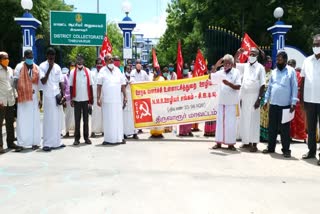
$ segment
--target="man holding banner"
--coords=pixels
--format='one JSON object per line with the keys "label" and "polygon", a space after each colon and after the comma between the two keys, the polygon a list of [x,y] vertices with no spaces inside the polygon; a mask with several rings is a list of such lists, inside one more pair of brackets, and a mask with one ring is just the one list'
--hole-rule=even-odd
{"label": "man holding banner", "polygon": [[241,86],[241,80],[239,71],[235,68],[233,68],[234,62],[233,56],[227,54],[215,64],[215,68],[220,67],[223,63],[223,68],[217,72],[211,75],[211,79],[214,83],[215,77],[219,76],[222,81],[220,84],[220,92],[218,100],[217,126],[216,135],[216,145],[211,148],[216,149],[221,148],[221,144],[226,144],[230,150],[237,150],[234,146],[236,143],[236,106],[239,101],[239,90]]}

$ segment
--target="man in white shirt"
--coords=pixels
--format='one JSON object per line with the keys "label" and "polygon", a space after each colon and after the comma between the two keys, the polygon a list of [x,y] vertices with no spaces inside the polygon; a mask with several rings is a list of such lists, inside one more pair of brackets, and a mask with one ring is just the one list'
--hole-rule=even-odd
{"label": "man in white shirt", "polygon": [[81,112],[83,115],[83,131],[84,139],[86,144],[92,144],[91,140],[89,138],[88,112],[89,106],[93,104],[93,91],[92,87],[93,83],[91,75],[91,71],[86,67],[84,65],[84,59],[82,55],[78,54],[76,61],[76,65],[75,69],[71,71],[70,75],[69,80],[71,98],[71,106],[74,107],[75,127],[75,140],[73,144],[75,146],[80,144],[80,132]]}
{"label": "man in white shirt", "polygon": [[0,122],[1,126],[0,143],[0,154],[5,153],[5,151],[3,148],[3,143],[2,128],[4,118],[6,121],[7,143],[8,148],[14,149],[18,152],[22,150],[22,147],[18,146],[14,143],[14,115],[15,93],[13,86],[13,70],[9,66],[9,58],[7,53],[1,51],[0,54]]}
{"label": "man in white shirt", "polygon": [[242,139],[243,148],[249,148],[251,152],[257,152],[257,144],[260,139],[260,107],[261,97],[263,96],[265,85],[265,70],[263,66],[258,62],[257,58],[259,54],[259,50],[253,46],[250,51],[249,58],[247,63],[237,63],[235,67],[239,70],[243,77],[240,92],[240,101],[241,105],[240,118],[240,135]]}
{"label": "man in white shirt", "polygon": [[[306,112],[308,128],[308,144],[309,152],[302,156],[303,159],[315,158],[316,152],[316,138],[317,124],[320,119],[320,83],[320,34],[318,34],[313,37],[313,52],[314,54],[305,59],[303,63],[301,74],[302,80],[302,84],[300,89],[301,91],[301,97],[304,102],[304,107]],[[320,165],[320,153],[319,158],[318,165]],[[300,103],[303,104],[303,102]]]}
{"label": "man in white shirt", "polygon": [[[241,86],[241,80],[239,71],[235,68],[233,68],[234,62],[233,56],[227,54],[215,64],[215,69],[221,66],[223,60],[223,69],[222,69],[215,73],[221,76],[225,76],[225,78],[220,84],[220,91],[218,97],[218,111],[217,118],[216,141],[216,145],[211,148],[216,149],[221,148],[221,144],[228,145],[228,149],[233,150],[237,150],[234,146],[236,143],[236,133],[237,129],[236,124],[236,106],[239,101],[239,90]],[[214,79],[211,80],[214,81]]]}
{"label": "man in white shirt", "polygon": [[43,108],[44,112],[43,125],[43,150],[48,152],[54,149],[60,148],[66,146],[61,142],[61,138],[62,124],[61,117],[62,105],[57,105],[56,95],[61,94],[62,98],[64,95],[64,81],[60,66],[55,63],[55,50],[52,48],[48,48],[47,53],[47,61],[40,64],[40,79],[42,84],[43,92]]}
{"label": "man in white shirt", "polygon": [[[97,97],[98,106],[102,106],[103,115],[104,140],[103,145],[113,145],[125,143],[124,137],[123,124],[123,109],[127,104],[126,87],[125,89],[126,83],[125,76],[121,73],[120,69],[115,66],[112,61],[112,55],[108,53],[105,57],[106,66],[101,69],[98,76]],[[103,93],[103,97],[101,99],[101,93]],[[122,99],[121,92],[123,96],[123,101]]]}
{"label": "man in white shirt", "polygon": [[131,73],[130,78],[133,83],[142,82],[150,81],[148,74],[142,69],[142,67],[140,59],[137,59],[136,62],[136,68],[131,71]]}
{"label": "man in white shirt", "polygon": [[[93,102],[95,103],[92,106],[91,125],[91,138],[95,138],[97,133],[102,133],[103,135],[103,127],[102,112],[102,108],[97,105],[97,102]],[[97,100],[97,81],[99,73],[103,66],[101,57],[96,59],[96,64],[95,68],[92,69],[91,72],[93,84],[93,96],[94,100]]]}

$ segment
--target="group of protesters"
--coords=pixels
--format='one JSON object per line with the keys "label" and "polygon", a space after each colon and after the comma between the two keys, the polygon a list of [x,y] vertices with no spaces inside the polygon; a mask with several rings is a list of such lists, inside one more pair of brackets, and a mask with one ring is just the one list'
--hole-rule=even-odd
{"label": "group of protesters", "polygon": [[[127,61],[123,72],[119,69],[120,59],[109,54],[103,59],[97,58],[95,67],[90,69],[86,67],[83,55],[79,54],[75,62],[71,62],[68,68],[61,69],[59,65],[55,63],[55,52],[54,48],[49,48],[46,55],[47,60],[38,66],[34,63],[32,50],[25,50],[24,59],[13,71],[9,66],[9,55],[5,52],[0,52],[0,111],[1,123],[6,119],[7,147],[19,152],[25,148],[40,149],[42,135],[42,150],[48,151],[66,146],[61,142],[63,127],[65,131],[64,137],[71,137],[70,130],[74,131],[74,146],[78,146],[80,142],[80,124],[83,117],[83,136],[85,144],[92,144],[89,135],[89,114],[91,114],[91,137],[103,136],[103,145],[125,144],[128,137],[139,139],[138,135],[141,130],[136,130],[134,126],[133,110],[130,84],[140,82],[177,80],[177,75],[173,63],[163,68],[145,69],[140,60],[136,60],[134,66],[131,60]],[[275,152],[278,132],[281,134],[282,151],[285,158],[291,157],[290,143],[292,139],[307,140],[309,152],[303,156],[304,159],[315,158],[316,152],[316,131],[320,113],[320,101],[319,90],[317,82],[320,68],[320,34],[313,37],[313,55],[305,59],[302,68],[296,68],[294,59],[288,60],[288,55],[283,51],[277,52],[276,65],[272,65],[271,57],[267,56],[263,65],[258,62],[258,57],[262,52],[257,48],[251,48],[247,62],[243,63],[237,62],[239,54],[244,51],[240,48],[234,56],[227,54],[208,70],[209,76],[214,83],[216,75],[225,75],[219,86],[218,107],[217,120],[205,122],[205,136],[215,136],[216,145],[212,149],[219,149],[224,143],[231,150],[237,150],[234,146],[237,140],[241,139],[243,148],[247,148],[252,152],[256,152],[258,142],[268,142],[267,148],[262,152],[266,154]],[[192,131],[199,130],[198,124],[184,124],[179,126],[179,136],[193,136]],[[163,138],[163,132],[172,132],[173,127],[155,127],[150,130],[150,138]],[[189,64],[185,63],[182,70],[182,78],[192,78],[194,61]],[[282,118],[286,110],[290,113],[296,112],[294,121],[282,123]],[[17,102],[17,113],[16,126],[17,144],[15,144],[14,117],[14,106]],[[43,124],[40,128],[40,111],[43,107]],[[4,153],[1,131],[0,153]]]}

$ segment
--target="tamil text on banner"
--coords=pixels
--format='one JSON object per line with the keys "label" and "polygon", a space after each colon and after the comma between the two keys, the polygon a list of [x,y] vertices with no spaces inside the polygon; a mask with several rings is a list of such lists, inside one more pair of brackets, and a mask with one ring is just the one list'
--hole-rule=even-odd
{"label": "tamil text on banner", "polygon": [[140,128],[171,125],[176,124],[183,124],[215,120],[217,112],[217,106],[218,84],[212,84],[211,80],[208,80],[208,75],[204,76],[194,78],[168,81],[150,82],[133,84],[131,85],[133,108],[134,106],[134,113],[135,127]]}

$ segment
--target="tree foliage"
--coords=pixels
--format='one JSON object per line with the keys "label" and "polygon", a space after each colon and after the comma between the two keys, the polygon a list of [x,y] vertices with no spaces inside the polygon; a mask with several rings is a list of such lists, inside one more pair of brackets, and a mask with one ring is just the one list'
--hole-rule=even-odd
{"label": "tree foliage", "polygon": [[224,28],[241,35],[247,32],[250,36],[259,46],[272,45],[272,37],[271,33],[267,31],[267,28],[273,25],[276,21],[273,16],[273,12],[276,7],[281,6],[284,10],[284,16],[282,19],[285,23],[294,26],[287,34],[286,39],[286,43],[298,47],[309,54],[311,51],[311,36],[320,32],[319,14],[320,12],[320,0],[301,1],[299,0],[255,0],[257,1],[247,0],[238,1],[230,0],[172,0],[167,9],[168,14],[167,21],[167,29],[165,33],[161,38],[157,48],[158,59],[161,64],[166,64],[175,60],[178,40],[181,40],[183,56],[187,63],[194,59],[199,47],[206,53],[206,48],[211,45],[205,43],[205,33],[209,26],[218,26]]}

